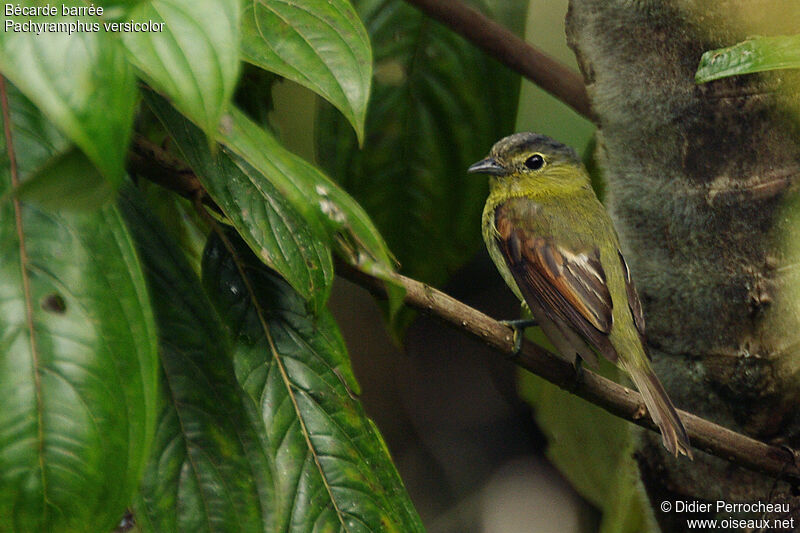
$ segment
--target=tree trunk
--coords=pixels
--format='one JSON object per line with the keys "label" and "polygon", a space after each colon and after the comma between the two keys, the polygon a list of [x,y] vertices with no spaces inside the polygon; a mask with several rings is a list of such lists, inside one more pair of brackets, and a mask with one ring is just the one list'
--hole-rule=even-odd
{"label": "tree trunk", "polygon": [[[697,86],[693,77],[703,51],[731,45],[753,35],[794,34],[800,27],[800,6],[796,0],[708,2],[704,0],[571,0],[567,22],[568,39],[579,60],[599,128],[599,154],[608,187],[608,202],[645,309],[649,347],[658,373],[677,406],[762,440],[800,447],[800,252],[800,213],[796,183],[800,174],[800,128],[798,122],[797,71],[788,70],[729,78]],[[694,462],[666,460],[656,435],[647,435],[637,460],[652,503],[673,498],[757,502],[792,500],[795,511],[800,503],[788,484],[757,475],[699,452]],[[685,524],[677,514],[658,516],[664,530],[683,530]]]}

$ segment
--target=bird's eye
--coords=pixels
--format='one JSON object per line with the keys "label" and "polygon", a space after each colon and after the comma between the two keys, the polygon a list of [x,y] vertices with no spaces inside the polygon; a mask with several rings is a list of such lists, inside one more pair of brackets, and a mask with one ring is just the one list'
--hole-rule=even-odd
{"label": "bird's eye", "polygon": [[533,170],[539,170],[544,166],[545,162],[543,157],[539,154],[535,154],[526,159],[524,163],[527,168]]}

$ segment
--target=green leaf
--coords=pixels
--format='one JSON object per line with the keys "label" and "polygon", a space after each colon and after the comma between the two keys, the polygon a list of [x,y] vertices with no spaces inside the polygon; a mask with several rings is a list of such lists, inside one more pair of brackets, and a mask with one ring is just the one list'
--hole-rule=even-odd
{"label": "green leaf", "polygon": [[[157,379],[156,333],[143,275],[131,240],[113,204],[90,213],[51,213],[21,201],[18,212],[13,201],[0,203],[0,324],[0,395],[4,402],[0,414],[0,514],[4,528],[15,531],[108,531],[116,525],[134,494],[150,448],[156,417]],[[12,138],[20,171],[25,176],[51,158],[55,152],[51,141],[61,142],[34,106],[9,86]],[[0,137],[0,197],[12,188],[7,138]]]}
{"label": "green leaf", "polygon": [[186,160],[192,168],[207,191],[248,244],[266,264],[278,272],[319,312],[328,298],[333,277],[331,253],[325,242],[325,235],[320,235],[314,221],[304,218],[263,174],[238,155],[222,150],[212,150],[202,132],[177,112],[161,98],[149,91],[144,95],[151,108],[163,123]]}
{"label": "green leaf", "polygon": [[364,149],[359,152],[357,141],[345,123],[329,108],[323,109],[318,122],[318,160],[355,198],[371,216],[408,276],[433,284],[441,283],[481,247],[480,217],[487,190],[486,180],[467,175],[466,168],[485,155],[493,143],[512,129],[519,77],[476,50],[474,46],[405,3],[388,0],[359,0],[354,2],[369,32],[375,56],[374,87],[367,118]]}
{"label": "green leaf", "polygon": [[695,77],[696,83],[702,83],[726,77],[780,69],[800,68],[800,35],[787,36],[761,37],[750,39],[729,47],[707,51],[702,56]]}
{"label": "green leaf", "polygon": [[[32,156],[18,162],[18,169],[22,181],[21,186],[0,196],[0,203],[9,201],[14,196],[54,209],[95,209],[109,200],[114,190],[82,152],[73,146],[66,137],[31,104],[27,100],[25,105],[18,104],[15,109],[17,122],[25,125],[17,131],[14,140],[15,145],[20,153],[30,154]],[[17,95],[18,90],[13,86],[8,89]],[[30,165],[40,165],[37,169]]]}
{"label": "green leaf", "polygon": [[190,201],[174,193],[168,193],[160,186],[150,181],[142,179],[137,183],[137,187],[144,197],[148,207],[159,219],[164,229],[177,244],[190,264],[193,271],[199,275],[201,271],[202,255],[210,229],[206,220],[203,220]]}
{"label": "green leaf", "polygon": [[270,181],[304,217],[312,222],[315,232],[327,234],[330,240],[335,242],[338,253],[348,262],[374,275],[387,279],[392,271],[393,258],[382,237],[369,217],[353,198],[315,167],[282,147],[272,135],[254,123],[240,111],[233,109],[231,127],[222,133],[220,140],[227,149],[244,159]]}
{"label": "green leaf", "polygon": [[269,467],[245,404],[246,396],[236,380],[229,346],[218,318],[202,287],[199,278],[167,231],[148,210],[142,198],[132,186],[123,190],[120,207],[142,258],[159,329],[162,374],[164,383],[162,407],[152,454],[144,476],[136,506],[136,521],[147,531],[263,531],[264,515],[259,492],[269,493]]}
{"label": "green leaf", "polygon": [[660,528],[654,514],[653,507],[644,486],[637,462],[634,456],[635,450],[632,439],[629,445],[625,450],[626,454],[620,460],[615,469],[611,474],[611,485],[609,491],[600,507],[603,512],[599,533],[661,533]]}
{"label": "green leaf", "polygon": [[143,4],[132,13],[131,20],[139,22],[163,22],[163,31],[121,33],[131,62],[139,68],[143,76],[151,86],[168,97],[174,106],[193,121],[213,140],[216,134],[220,119],[231,99],[239,73],[239,0],[153,0]]}
{"label": "green leaf", "polygon": [[93,210],[107,203],[113,196],[115,191],[83,153],[74,147],[53,157],[40,169],[20,186],[16,191],[17,196],[24,201],[30,201],[51,209],[78,210]]}
{"label": "green leaf", "polygon": [[[26,32],[3,31],[0,35],[0,71],[43,111],[47,117],[81,149],[114,188],[123,180],[125,158],[130,137],[136,98],[135,78],[119,39],[114,34],[105,32],[98,26],[98,32],[78,31],[74,33]],[[12,17],[7,20],[21,23],[99,23],[96,17],[56,17]]]}
{"label": "green leaf", "polygon": [[349,364],[343,340],[330,313],[325,309],[317,316],[308,315],[301,298],[282,280],[267,269],[233,236],[234,259],[216,235],[210,241],[205,255],[203,279],[235,340],[235,367],[240,382],[254,403],[266,427],[266,444],[274,475],[271,531],[424,531],[387,452],[384,442],[355,397],[359,389]]}
{"label": "green leaf", "polygon": [[323,2],[312,0],[246,0],[242,23],[242,53],[244,60],[303,85],[320,95],[340,110],[355,130],[360,144],[364,137],[364,125],[372,73],[372,57],[369,38],[358,16],[348,0],[330,0]]}

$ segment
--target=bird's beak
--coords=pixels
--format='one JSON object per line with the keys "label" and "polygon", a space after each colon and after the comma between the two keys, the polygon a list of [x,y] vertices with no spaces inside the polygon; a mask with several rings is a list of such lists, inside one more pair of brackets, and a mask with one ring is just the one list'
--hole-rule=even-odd
{"label": "bird's beak", "polygon": [[505,175],[507,172],[505,168],[498,163],[491,157],[488,157],[473,164],[467,169],[468,173],[476,173],[487,174],[497,176]]}

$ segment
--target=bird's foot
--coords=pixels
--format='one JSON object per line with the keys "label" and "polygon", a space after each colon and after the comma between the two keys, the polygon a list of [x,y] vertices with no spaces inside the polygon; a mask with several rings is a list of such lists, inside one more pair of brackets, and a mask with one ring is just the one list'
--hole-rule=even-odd
{"label": "bird's foot", "polygon": [[583,360],[580,356],[576,356],[573,365],[574,371],[575,371],[572,383],[569,387],[570,392],[575,392],[580,384],[582,383],[584,375]]}
{"label": "bird's foot", "polygon": [[501,320],[500,323],[512,329],[513,333],[514,348],[512,353],[507,356],[511,359],[516,358],[521,352],[525,329],[537,325],[536,321],[531,319],[518,319],[516,320]]}

